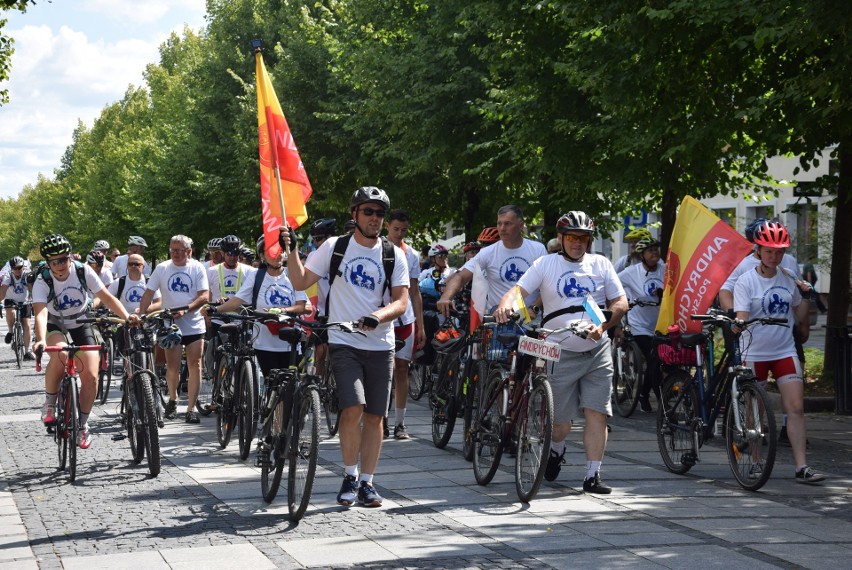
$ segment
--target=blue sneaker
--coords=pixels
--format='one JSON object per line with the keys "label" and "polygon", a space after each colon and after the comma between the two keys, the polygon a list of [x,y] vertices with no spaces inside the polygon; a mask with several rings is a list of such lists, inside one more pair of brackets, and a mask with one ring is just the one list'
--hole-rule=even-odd
{"label": "blue sneaker", "polygon": [[354,476],[346,475],[343,480],[340,491],[337,496],[337,500],[338,504],[347,507],[352,505],[355,501],[358,494],[358,490],[356,478]]}
{"label": "blue sneaker", "polygon": [[362,506],[369,507],[378,507],[382,505],[383,498],[377,493],[372,484],[365,481],[361,481],[358,488],[357,497],[358,501]]}

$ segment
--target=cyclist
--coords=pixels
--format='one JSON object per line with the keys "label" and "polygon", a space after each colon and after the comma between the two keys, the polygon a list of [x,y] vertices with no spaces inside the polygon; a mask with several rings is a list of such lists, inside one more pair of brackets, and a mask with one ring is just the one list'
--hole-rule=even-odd
{"label": "cyclist", "polygon": [[256,269],[260,266],[260,262],[256,255],[255,251],[249,247],[244,245],[240,248],[239,261],[240,263],[254,268]]}
{"label": "cyclist", "polygon": [[[610,261],[603,256],[590,253],[595,224],[583,211],[571,211],[558,218],[556,229],[561,241],[562,251],[538,259],[516,285],[524,297],[535,291],[540,291],[545,315],[541,323],[550,322],[549,328],[563,327],[573,321],[584,319],[581,313],[556,313],[560,310],[582,305],[586,295],[591,295],[594,303],[607,306],[612,312],[611,320],[597,325],[588,320],[588,338],[572,335],[560,344],[564,347],[561,360],[553,365],[549,377],[554,396],[554,411],[551,449],[544,477],[549,481],[555,480],[560,472],[565,452],[565,439],[571,431],[571,422],[582,409],[585,420],[583,440],[587,461],[583,488],[586,493],[609,494],[613,490],[601,481],[599,473],[607,441],[607,417],[612,415],[610,397],[613,369],[609,338],[605,332],[619,323],[628,306],[624,291]],[[515,292],[510,290],[502,299],[494,314],[498,322],[507,322]]]}
{"label": "cyclist", "polygon": [[478,254],[482,247],[477,241],[465,243],[463,247],[464,261],[467,262]]}
{"label": "cyclist", "polygon": [[213,267],[225,261],[221,246],[222,238],[211,238],[207,244],[207,252],[209,257],[206,264],[207,268]]}
{"label": "cyclist", "polygon": [[[743,320],[759,317],[785,318],[791,327],[796,326],[802,339],[806,341],[809,334],[808,308],[794,279],[779,269],[786,249],[791,244],[788,230],[779,222],[767,221],[754,230],[754,237],[758,266],[744,273],[737,281],[734,290],[734,308],[737,318]],[[771,371],[781,394],[782,406],[787,415],[787,431],[796,466],[795,482],[810,484],[821,482],[826,478],[806,464],[806,430],[804,413],[803,376],[792,335],[783,327],[756,324],[751,334],[742,335],[740,342],[744,364],[752,368],[759,381],[764,382]]]}
{"label": "cyclist", "polygon": [[[660,242],[653,238],[646,237],[639,240],[635,247],[635,251],[640,257],[641,263],[631,265],[617,275],[629,299],[634,301],[657,302],[661,300],[665,279],[665,264],[660,261]],[[639,397],[639,405],[642,412],[652,412],[649,397],[652,390],[656,394],[661,380],[659,362],[653,340],[660,306],[642,306],[636,305],[629,313],[630,326],[635,340],[644,355],[646,366],[646,373]],[[622,335],[620,329],[615,329],[617,337]]]}
{"label": "cyclist", "polygon": [[552,238],[547,242],[546,247],[548,253],[559,253],[561,246],[558,238]]}
{"label": "cyclist", "polygon": [[[405,440],[410,439],[405,422],[406,407],[409,385],[409,368],[414,352],[425,344],[425,332],[423,316],[423,302],[418,284],[419,266],[419,256],[415,249],[409,246],[403,241],[407,234],[411,221],[409,214],[403,208],[390,211],[386,224],[388,239],[405,253],[409,274],[409,295],[410,301],[403,315],[396,320],[394,329],[395,339],[405,341],[404,346],[395,352],[394,369],[395,403],[394,439]],[[387,419],[385,419],[384,437],[389,437]],[[446,257],[444,257],[444,266],[446,266]]]}
{"label": "cyclist", "polygon": [[[132,236],[128,237],[128,253],[114,258],[112,270],[114,277],[118,278],[128,274],[127,263],[129,256],[135,254],[144,257],[145,251],[148,246],[146,240],[140,236]],[[143,269],[143,273],[146,277],[151,275],[151,265],[146,261]]]}
{"label": "cyclist", "polygon": [[[145,261],[140,254],[130,254],[127,261],[127,274],[115,280],[107,286],[108,291],[121,303],[130,314],[140,314],[139,307],[146,288],[147,279],[143,273]],[[120,354],[124,354],[124,336],[120,329],[115,337],[116,341],[116,351]],[[148,308],[149,311],[155,311],[161,308],[160,295],[158,290],[154,295],[152,303]]]}
{"label": "cyclist", "polygon": [[419,272],[418,281],[425,279],[430,276],[436,279],[447,279],[457,270],[447,265],[449,252],[444,245],[436,244],[431,246],[428,252],[428,257],[431,262],[430,267]]}
{"label": "cyclist", "polygon": [[[46,346],[65,346],[69,341],[77,345],[96,345],[94,330],[91,324],[80,325],[75,321],[88,313],[88,299],[86,291],[92,291],[98,299],[117,315],[133,324],[138,323],[138,317],[128,313],[118,300],[107,291],[98,277],[89,266],[71,262],[71,243],[60,234],[48,234],[40,244],[40,253],[46,261],[46,268],[39,273],[33,285],[33,307],[35,318],[35,339],[32,349],[37,353]],[[97,377],[99,354],[93,351],[76,353],[80,378],[79,421],[78,446],[83,449],[89,448],[92,440],[88,419],[97,394]],[[50,353],[50,360],[45,371],[45,401],[42,412],[42,421],[46,424],[55,423],[55,407],[60,381],[64,373],[64,353]],[[84,276],[85,283],[81,283],[80,274]]]}
{"label": "cyclist", "polygon": [[[91,250],[86,257],[86,263],[98,276],[106,287],[114,280],[112,272],[105,267],[105,257],[103,252],[99,250]],[[94,294],[90,291],[89,292],[90,298],[94,298]]]}
{"label": "cyclist", "polygon": [[103,253],[105,259],[104,264],[104,268],[111,271],[112,265],[112,261],[109,256],[110,249],[110,244],[105,240],[98,240],[93,244],[92,251],[99,251]]}
{"label": "cyclist", "polygon": [[[6,344],[10,344],[12,340],[12,331],[15,315],[15,303],[24,303],[30,299],[30,291],[27,285],[27,279],[24,269],[25,265],[23,257],[15,256],[9,260],[10,273],[0,276],[0,295],[4,300],[4,305],[6,309],[6,318],[8,329],[4,339]],[[31,323],[32,307],[25,305],[21,312],[21,322],[24,333],[24,346],[29,347],[31,340]],[[35,356],[28,348],[24,358],[31,361]]]}
{"label": "cyclist", "polygon": [[[330,360],[337,384],[340,413],[340,438],[345,474],[337,500],[341,506],[350,506],[356,501],[368,507],[380,507],[383,500],[372,484],[382,445],[382,420],[388,408],[393,369],[394,341],[392,322],[404,313],[408,302],[409,273],[404,252],[393,245],[393,272],[388,276],[383,256],[386,244],[379,238],[383,219],[390,207],[390,201],[385,191],[375,187],[362,187],[355,191],[350,200],[350,210],[355,229],[351,238],[331,238],[323,244],[305,267],[297,255],[288,255],[288,266],[291,282],[302,291],[330,273],[333,254],[338,241],[347,239],[345,252],[339,266],[340,276],[332,279],[327,309],[330,321],[358,321],[360,330],[367,336],[354,335],[331,329],[329,333]],[[290,229],[281,233],[282,246],[296,250],[295,236]],[[384,291],[388,286],[390,290],[390,303]],[[361,463],[360,478],[358,471],[359,456]]]}
{"label": "cyclist", "polygon": [[481,247],[486,247],[501,240],[500,232],[496,226],[490,227],[485,227],[478,236],[477,241],[483,246]]}
{"label": "cyclist", "polygon": [[220,300],[230,297],[241,288],[247,274],[255,271],[251,266],[239,262],[242,245],[242,240],[234,235],[227,235],[221,239],[219,244],[224,257],[224,261],[207,269],[207,276],[210,289],[210,300]]}
{"label": "cyclist", "polygon": [[[463,287],[472,281],[477,264],[488,280],[487,310],[494,307],[511,287],[516,284],[518,280],[537,258],[547,255],[544,246],[540,243],[523,237],[524,220],[521,209],[514,205],[507,205],[500,208],[497,213],[497,224],[496,232],[499,236],[499,240],[491,245],[483,248],[477,256],[467,262],[447,280],[444,290],[437,304],[438,309],[445,317],[449,317],[455,295],[461,291]],[[480,235],[480,240],[494,238],[493,228],[486,228]]]}
{"label": "cyclist", "polygon": [[[298,315],[306,313],[307,297],[304,292],[296,290],[284,269],[284,248],[275,259],[270,257],[265,253],[265,240],[262,235],[257,243],[258,257],[263,260],[263,264],[259,270],[248,273],[239,290],[230,296],[228,300],[218,307],[209,307],[208,312],[212,314],[238,311],[244,305],[253,305],[258,309],[281,309],[285,314]],[[269,325],[257,325],[257,335],[253,345],[258,363],[264,376],[268,376],[271,370],[287,368],[290,364],[291,344],[278,338],[275,323]],[[255,299],[256,280],[263,279]],[[276,329],[273,334],[272,328]]]}
{"label": "cyclist", "polygon": [[632,230],[625,235],[625,238],[628,242],[628,253],[617,260],[614,264],[615,272],[619,273],[628,267],[641,261],[641,256],[635,252],[635,248],[638,242],[642,239],[651,239],[652,235],[648,229],[644,227],[640,227]]}
{"label": "cyclist", "polygon": [[139,308],[141,313],[147,312],[158,289],[162,297],[163,306],[170,308],[188,306],[190,310],[175,312],[175,324],[179,330],[181,340],[173,346],[165,347],[166,363],[166,376],[170,398],[163,415],[167,419],[174,419],[177,415],[177,393],[181,363],[182,347],[185,348],[188,371],[188,405],[185,417],[186,423],[196,424],[200,421],[198,415],[194,410],[200,385],[203,340],[206,330],[205,322],[199,310],[209,299],[209,288],[207,274],[202,263],[192,258],[192,239],[180,234],[172,237],[170,241],[170,260],[159,263],[148,281]]}

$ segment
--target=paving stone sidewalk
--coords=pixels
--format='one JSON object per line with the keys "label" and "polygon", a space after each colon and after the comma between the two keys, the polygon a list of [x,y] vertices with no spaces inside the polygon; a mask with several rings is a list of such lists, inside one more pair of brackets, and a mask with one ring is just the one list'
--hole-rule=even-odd
{"label": "paving stone sidewalk", "polygon": [[161,432],[163,467],[159,478],[149,479],[145,463],[134,466],[116,416],[119,392],[114,388],[106,405],[96,407],[91,422],[97,437],[91,449],[79,452],[78,481],[72,485],[56,471],[55,446],[38,421],[44,381],[31,367],[16,371],[7,348],[0,353],[0,568],[238,568],[365,567],[448,568],[573,568],[587,566],[646,568],[804,568],[848,567],[852,546],[852,419],[828,415],[809,415],[810,462],[831,475],[828,483],[814,488],[793,483],[790,450],[781,447],[772,480],[759,493],[744,492],[734,483],[721,446],[706,445],[700,463],[684,476],[670,474],[659,459],[652,415],[639,413],[630,419],[615,418],[602,476],[616,490],[606,498],[582,494],[583,461],[581,425],[574,432],[560,479],[545,484],[530,505],[517,501],[511,460],[507,457],[490,486],[476,485],[470,463],[462,459],[458,432],[444,451],[435,448],[431,440],[429,411],[424,400],[410,405],[408,424],[413,440],[386,440],[375,485],[386,500],[382,509],[342,508],[334,503],[342,475],[337,439],[323,441],[311,507],[298,525],[287,519],[286,484],[271,506],[260,498],[259,469],[238,459],[236,439],[225,451],[218,448],[212,416],[196,426],[171,421]]}

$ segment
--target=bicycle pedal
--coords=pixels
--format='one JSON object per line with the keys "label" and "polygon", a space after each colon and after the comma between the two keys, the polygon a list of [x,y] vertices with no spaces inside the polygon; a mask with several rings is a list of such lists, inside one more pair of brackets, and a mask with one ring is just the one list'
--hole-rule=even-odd
{"label": "bicycle pedal", "polygon": [[54,434],[55,432],[55,426],[52,424],[47,424],[45,425],[46,429],[46,432],[49,434]]}
{"label": "bicycle pedal", "polygon": [[693,452],[689,452],[684,454],[683,454],[681,458],[681,462],[683,465],[693,467],[697,462],[697,458]]}
{"label": "bicycle pedal", "polygon": [[112,437],[112,441],[120,441],[128,438],[126,434],[117,434]]}
{"label": "bicycle pedal", "polygon": [[158,428],[164,428],[165,424],[163,420],[159,419],[158,418],[157,423]]}

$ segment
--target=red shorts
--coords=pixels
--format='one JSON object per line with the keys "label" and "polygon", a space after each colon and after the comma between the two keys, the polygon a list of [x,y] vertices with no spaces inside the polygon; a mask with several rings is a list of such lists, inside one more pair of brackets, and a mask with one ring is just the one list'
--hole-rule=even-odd
{"label": "red shorts", "polygon": [[397,352],[394,357],[409,361],[412,359],[414,340],[415,342],[414,331],[414,327],[415,323],[408,323],[410,324],[394,327],[394,333],[396,339],[405,341],[405,346]]}
{"label": "red shorts", "polygon": [[802,372],[800,362],[794,357],[786,357],[781,359],[770,361],[750,362],[744,364],[752,368],[755,374],[756,378],[762,382],[766,381],[770,372],[779,385],[792,380],[802,381]]}

